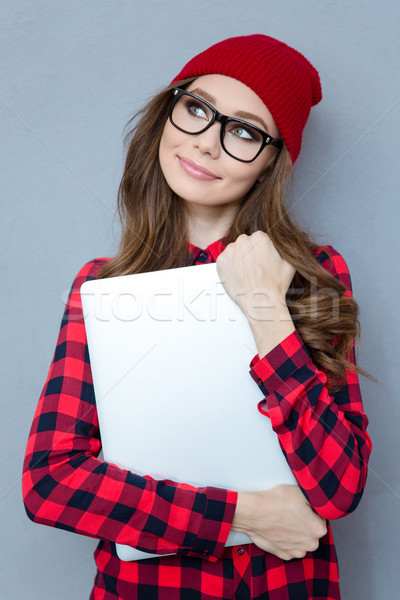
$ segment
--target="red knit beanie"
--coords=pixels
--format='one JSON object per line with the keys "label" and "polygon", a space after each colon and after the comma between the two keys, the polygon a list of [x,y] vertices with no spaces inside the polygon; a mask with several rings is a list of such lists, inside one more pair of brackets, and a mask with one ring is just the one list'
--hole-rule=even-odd
{"label": "red knit beanie", "polygon": [[294,163],[300,152],[302,137],[302,132],[307,120],[312,106],[318,103],[322,97],[321,87],[318,72],[302,54],[284,43],[265,35],[256,34],[226,39],[212,46],[190,60],[173,80],[172,84],[190,77],[211,74],[221,74],[237,79],[255,92],[265,104],[272,115]]}

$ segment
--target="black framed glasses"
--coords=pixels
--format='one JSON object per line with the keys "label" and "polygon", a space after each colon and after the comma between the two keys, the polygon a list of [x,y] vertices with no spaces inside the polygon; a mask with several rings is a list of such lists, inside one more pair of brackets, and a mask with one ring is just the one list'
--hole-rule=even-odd
{"label": "black framed glasses", "polygon": [[204,132],[216,122],[221,123],[220,138],[221,146],[228,155],[237,160],[248,163],[254,161],[267,145],[272,145],[280,150],[283,145],[282,140],[274,138],[261,129],[243,120],[221,114],[205,100],[181,88],[173,88],[173,98],[169,114],[170,121],[178,130],[191,135],[197,135]]}

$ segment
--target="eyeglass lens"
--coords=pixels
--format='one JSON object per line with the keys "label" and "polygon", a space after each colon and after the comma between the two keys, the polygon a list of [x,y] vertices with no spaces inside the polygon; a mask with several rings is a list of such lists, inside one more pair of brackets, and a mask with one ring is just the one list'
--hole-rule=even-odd
{"label": "eyeglass lens", "polygon": [[[241,160],[251,160],[256,156],[259,151],[263,141],[261,134],[255,129],[249,125],[234,121],[228,121],[225,126],[223,142],[226,151],[235,157]],[[171,115],[174,124],[181,129],[188,133],[199,133],[204,130],[212,119],[213,115],[212,111],[206,104],[199,100],[188,95],[181,95],[176,102]]]}

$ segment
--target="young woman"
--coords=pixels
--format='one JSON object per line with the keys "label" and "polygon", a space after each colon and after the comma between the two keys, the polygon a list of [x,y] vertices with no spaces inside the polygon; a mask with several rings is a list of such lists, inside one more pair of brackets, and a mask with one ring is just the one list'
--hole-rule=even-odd
{"label": "young woman", "polygon": [[[71,288],[53,360],[32,425],[24,463],[23,494],[27,515],[34,521],[101,539],[94,556],[98,567],[91,599],[247,599],[340,599],[336,556],[329,522],[355,510],[364,490],[371,446],[358,383],[358,373],[369,376],[355,364],[355,337],[359,334],[358,305],[352,297],[351,280],[345,260],[332,246],[317,246],[290,218],[284,205],[285,189],[301,147],[302,132],[312,106],[322,99],[318,72],[300,53],[279,41],[261,34],[226,39],[193,58],[166,89],[155,96],[139,114],[140,118],[128,136],[129,146],[119,193],[119,207],[123,230],[119,253],[113,258],[94,259],[81,268]],[[299,486],[282,485],[263,492],[240,492],[143,477],[97,459],[101,446],[79,291],[84,280],[214,262],[226,290],[247,316],[258,351],[249,365],[250,375],[265,396],[258,408],[270,421]],[[128,544],[161,557],[124,563],[116,556],[115,543]],[[224,548],[230,529],[247,533],[253,544]]]}

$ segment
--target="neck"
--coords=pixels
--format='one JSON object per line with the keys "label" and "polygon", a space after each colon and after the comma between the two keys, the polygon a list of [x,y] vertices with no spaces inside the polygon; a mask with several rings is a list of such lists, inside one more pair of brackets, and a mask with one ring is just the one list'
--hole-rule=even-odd
{"label": "neck", "polygon": [[203,207],[197,206],[193,209],[191,205],[187,213],[187,233],[188,241],[198,247],[205,248],[210,244],[219,239],[227,235],[235,217],[237,212],[237,208],[230,205],[223,207]]}

